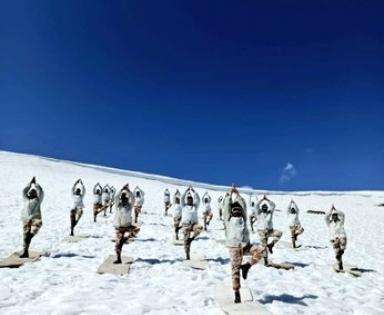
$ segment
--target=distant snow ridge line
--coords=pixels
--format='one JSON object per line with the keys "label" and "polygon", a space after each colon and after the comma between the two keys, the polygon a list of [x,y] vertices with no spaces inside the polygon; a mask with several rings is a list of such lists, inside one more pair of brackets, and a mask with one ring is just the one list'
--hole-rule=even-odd
{"label": "distant snow ridge line", "polygon": [[[150,180],[154,180],[173,185],[183,186],[187,186],[191,185],[195,187],[216,191],[225,191],[230,187],[228,186],[215,185],[168,177],[168,176],[148,174],[142,172],[125,170],[77,162],[35,155],[10,152],[6,151],[0,151],[8,154],[12,154],[20,156],[32,157],[58,163],[64,163],[96,170],[107,173],[140,178]],[[249,186],[239,187],[239,191],[246,194],[254,194],[261,195],[265,194],[274,195],[284,195],[303,196],[303,197],[312,195],[325,196],[347,196],[351,195],[369,198],[373,196],[369,192],[361,191],[342,191],[338,192],[326,191],[278,191],[258,190],[254,189]]]}

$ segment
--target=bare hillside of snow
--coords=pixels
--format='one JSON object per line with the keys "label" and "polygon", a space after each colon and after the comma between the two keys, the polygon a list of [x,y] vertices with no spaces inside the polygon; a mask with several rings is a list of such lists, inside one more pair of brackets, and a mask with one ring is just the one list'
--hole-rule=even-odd
{"label": "bare hillside of snow", "polygon": [[[33,239],[31,249],[42,250],[51,253],[38,262],[26,265],[18,269],[0,269],[0,314],[7,314],[127,314],[223,314],[214,299],[214,288],[225,280],[230,287],[230,267],[227,249],[215,240],[224,238],[222,223],[217,218],[216,201],[226,188],[140,173],[86,165],[0,151],[0,182],[1,188],[0,209],[0,257],[4,258],[16,250],[20,250],[22,239],[20,216],[22,205],[21,191],[34,175],[45,191],[45,199],[42,205],[43,225],[38,235]],[[298,240],[307,250],[297,251],[277,245],[272,258],[275,262],[284,261],[292,263],[296,266],[295,271],[282,271],[258,265],[251,269],[246,285],[251,288],[256,299],[274,314],[384,314],[384,249],[382,228],[384,221],[384,210],[377,205],[384,202],[384,192],[269,192],[269,196],[283,212],[275,212],[275,228],[284,231],[282,241],[289,241],[289,230],[284,211],[292,197],[301,209],[301,220],[306,232]],[[92,217],[92,187],[96,182],[113,185],[118,189],[128,182],[133,189],[138,184],[145,192],[144,214],[140,218],[142,229],[137,240],[123,248],[123,254],[135,258],[130,274],[126,276],[99,275],[95,272],[106,256],[114,253],[112,216],[98,218],[98,222],[94,225]],[[191,255],[205,255],[210,267],[204,271],[191,270],[182,263],[184,256],[183,248],[172,245],[172,218],[163,216],[163,191],[167,186],[173,193],[177,187],[181,190],[192,183],[201,195],[208,190],[212,197],[215,217],[209,231],[202,234],[192,246]],[[344,259],[345,263],[356,265],[364,271],[362,278],[355,278],[348,274],[336,274],[331,267],[334,262],[333,251],[328,241],[328,232],[322,215],[306,214],[307,209],[328,210],[332,204],[345,212],[348,243]],[[69,212],[72,202],[70,191],[74,181],[81,177],[87,188],[85,199],[86,209],[76,229],[77,233],[92,235],[78,243],[67,243],[62,239],[69,234]],[[251,189],[245,189],[243,193],[250,193]],[[252,240],[258,240],[255,233]]]}

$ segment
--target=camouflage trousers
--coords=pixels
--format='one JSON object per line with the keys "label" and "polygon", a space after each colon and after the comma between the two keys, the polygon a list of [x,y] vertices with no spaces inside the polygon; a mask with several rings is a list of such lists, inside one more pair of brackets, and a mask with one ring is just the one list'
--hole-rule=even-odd
{"label": "camouflage trousers", "polygon": [[292,238],[296,239],[296,237],[304,232],[304,228],[300,225],[299,224],[295,224],[295,225],[290,226],[291,236]]}
{"label": "camouflage trousers", "polygon": [[176,239],[180,238],[178,236],[179,232],[182,227],[181,226],[181,217],[176,217],[173,219],[174,223],[174,227],[175,235]]}
{"label": "camouflage trousers", "polygon": [[[130,238],[135,237],[139,233],[140,229],[140,228],[133,224],[127,227],[120,227],[115,229],[116,233],[115,248],[116,255],[121,258],[121,254],[124,243]],[[126,237],[126,233],[128,234]]]}
{"label": "camouflage trousers", "polygon": [[268,238],[273,238],[274,243],[278,242],[282,235],[282,232],[278,230],[274,229],[266,229],[264,230],[258,230],[259,237],[261,242],[263,246],[266,246],[268,243]]}
{"label": "camouflage trousers", "polygon": [[184,248],[187,255],[189,257],[192,240],[196,237],[202,232],[203,228],[203,227],[198,224],[183,224],[182,226],[184,238]]}
{"label": "camouflage trousers", "polygon": [[102,210],[100,211],[104,211],[103,217],[104,215],[104,217],[107,216],[107,211],[109,207],[110,209],[111,205],[111,201],[106,201],[102,206]]}
{"label": "camouflage trousers", "polygon": [[164,202],[165,211],[164,214],[166,217],[168,214],[168,210],[171,206],[171,202]]}
{"label": "camouflage trousers", "polygon": [[76,226],[82,216],[83,213],[83,209],[81,208],[75,208],[70,211],[70,219],[71,227],[71,231],[72,233],[75,226]]}
{"label": "camouflage trousers", "polygon": [[135,216],[134,218],[134,222],[137,223],[139,214],[141,213],[142,207],[143,206],[137,206],[135,207],[134,208],[134,212]]}
{"label": "camouflage trousers", "polygon": [[331,240],[332,245],[336,255],[340,255],[340,254],[344,253],[344,252],[346,248],[347,242],[347,238],[345,237],[336,237],[335,239]]}
{"label": "camouflage trousers", "polygon": [[39,219],[34,218],[36,219],[31,219],[28,223],[24,224],[23,225],[23,246],[24,250],[28,251],[32,238],[37,234],[40,229],[42,225],[42,221],[43,220]]}
{"label": "camouflage trousers", "polygon": [[205,230],[208,224],[209,226],[211,219],[212,221],[213,215],[214,214],[210,211],[206,211],[204,212],[203,213],[203,220],[204,224],[204,228]]}
{"label": "camouflage trousers", "polygon": [[241,288],[240,279],[240,272],[244,254],[245,255],[251,255],[251,260],[250,262],[252,266],[257,263],[263,256],[265,249],[263,246],[258,246],[249,244],[244,247],[229,247],[229,253],[231,262],[232,278],[232,284],[233,290],[237,291]]}
{"label": "camouflage trousers", "polygon": [[96,203],[98,204],[94,204],[93,209],[94,218],[94,222],[96,222],[97,215],[103,211],[104,210],[102,204],[100,203]]}

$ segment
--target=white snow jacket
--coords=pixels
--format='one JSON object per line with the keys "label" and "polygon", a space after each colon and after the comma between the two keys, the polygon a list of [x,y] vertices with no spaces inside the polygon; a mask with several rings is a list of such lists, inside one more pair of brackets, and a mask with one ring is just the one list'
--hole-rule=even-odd
{"label": "white snow jacket", "polygon": [[[275,203],[268,199],[263,199],[259,201],[258,201],[256,205],[258,222],[257,220],[257,229],[260,230],[272,230],[273,228],[273,215],[275,208]],[[262,211],[262,207],[263,205],[267,205],[269,209],[265,212]]]}
{"label": "white snow jacket", "polygon": [[[249,232],[247,225],[247,209],[245,199],[237,194],[234,200],[231,195],[227,194],[224,198],[223,203],[223,215],[225,223],[226,231],[226,247],[243,247],[250,243]],[[242,217],[235,217],[231,216],[232,203],[238,202],[242,210]]]}
{"label": "white snow jacket", "polygon": [[98,182],[94,187],[93,189],[94,201],[93,203],[96,204],[101,204],[102,202],[102,188],[100,184]]}
{"label": "white snow jacket", "polygon": [[[300,225],[301,225],[299,218],[299,209],[296,203],[292,200],[289,205],[287,209],[287,215],[289,223],[289,226]],[[294,213],[292,213],[292,209],[294,209]]]}
{"label": "white snow jacket", "polygon": [[173,211],[173,218],[178,220],[181,219],[182,213],[181,198],[181,194],[178,189],[174,194],[173,199],[173,205],[171,210]]}
{"label": "white snow jacket", "polygon": [[[344,229],[345,215],[342,211],[338,210],[337,210],[333,208],[326,214],[325,219],[327,225],[329,229],[330,237],[331,240],[335,240],[337,238],[346,238],[346,233]],[[338,220],[336,222],[332,221],[332,214],[334,214],[335,212],[338,216]]]}
{"label": "white snow jacket", "polygon": [[116,194],[116,189],[113,185],[110,189],[110,198],[111,202],[114,202]]}
{"label": "white snow jacket", "polygon": [[211,200],[212,200],[207,191],[203,196],[202,198],[204,209],[203,213],[210,213],[211,211]]}
{"label": "white snow jacket", "polygon": [[[181,200],[182,204],[182,218],[181,220],[182,224],[197,224],[198,222],[198,210],[200,203],[200,198],[196,191],[186,190],[183,195]],[[191,206],[187,205],[187,198],[192,195],[193,201],[193,205]]]}
{"label": "white snow jacket", "polygon": [[137,186],[136,187],[134,191],[135,201],[134,207],[142,207],[144,203],[144,191]]}
{"label": "white snow jacket", "polygon": [[168,189],[165,189],[164,194],[164,203],[169,203],[170,201],[170,193]]}
{"label": "white snow jacket", "polygon": [[111,201],[110,196],[110,189],[109,185],[105,185],[103,188],[102,195],[102,202],[103,206],[105,206],[109,205],[110,201]]}
{"label": "white snow jacket", "polygon": [[[83,183],[81,182],[83,181],[76,181],[72,188],[72,197],[74,202],[73,205],[73,209],[79,208],[83,209],[84,207],[83,199],[86,191]],[[80,195],[76,194],[77,189],[80,189]]]}
{"label": "white snow jacket", "polygon": [[[40,207],[42,202],[44,198],[44,194],[43,190],[39,184],[32,184],[30,183],[24,188],[22,193],[24,202],[24,205],[21,216],[21,220],[24,225],[31,221],[33,219],[42,219],[41,214],[41,209]],[[29,192],[34,189],[37,193],[37,197],[32,199],[28,198],[28,196]]]}
{"label": "white snow jacket", "polygon": [[[132,211],[135,200],[133,193],[128,189],[122,189],[118,194],[115,199],[115,214],[113,222],[113,226],[116,228],[123,227],[129,227],[132,223]],[[128,202],[124,205],[120,197],[124,194],[128,194]]]}

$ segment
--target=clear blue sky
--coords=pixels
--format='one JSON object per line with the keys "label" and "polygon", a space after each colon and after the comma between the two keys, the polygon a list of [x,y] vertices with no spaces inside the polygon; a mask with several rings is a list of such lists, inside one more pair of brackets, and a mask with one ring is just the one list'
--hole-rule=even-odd
{"label": "clear blue sky", "polygon": [[259,1],[69,1],[3,1],[0,5],[0,149],[35,154],[213,183],[247,185],[258,188],[287,190],[300,189],[384,189],[384,1]]}

